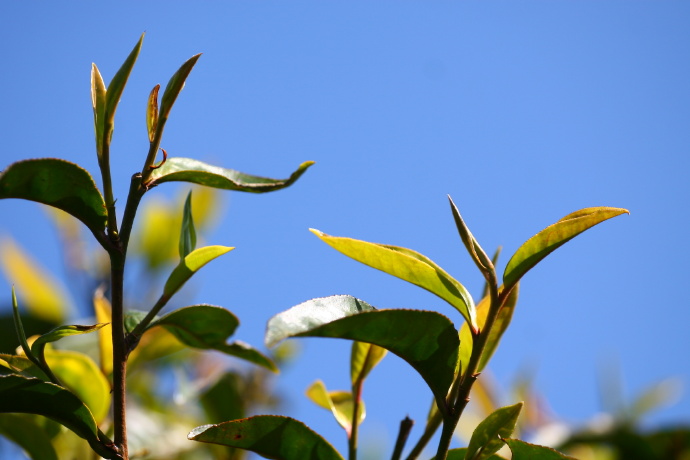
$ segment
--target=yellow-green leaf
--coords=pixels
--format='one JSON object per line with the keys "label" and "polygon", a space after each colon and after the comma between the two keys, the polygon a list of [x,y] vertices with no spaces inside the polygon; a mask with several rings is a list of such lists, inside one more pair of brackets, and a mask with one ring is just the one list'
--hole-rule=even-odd
{"label": "yellow-green leaf", "polygon": [[94,126],[97,152],[99,163],[102,159],[103,141],[105,125],[106,88],[102,77],[95,63],[92,64],[91,81],[91,90],[92,104],[94,115]]}
{"label": "yellow-green leaf", "polygon": [[99,354],[100,367],[103,374],[107,376],[111,374],[113,370],[112,353],[112,327],[111,323],[112,319],[111,306],[109,300],[103,295],[103,291],[99,289],[94,293],[93,300],[94,308],[96,319],[99,323],[107,323],[98,332]]}
{"label": "yellow-green leaf", "polygon": [[351,380],[353,388],[358,381],[364,380],[370,371],[384,358],[387,353],[387,349],[369,343],[354,341],[352,345],[351,358],[350,362],[351,370]]}
{"label": "yellow-green leaf", "polygon": [[459,311],[473,330],[477,329],[474,303],[471,296],[464,286],[428,258],[412,250],[405,248],[368,242],[344,237],[336,237],[328,235],[318,230],[310,229],[315,235],[335,249],[349,257],[360,262],[423,288],[445,300]]}
{"label": "yellow-green leaf", "polygon": [[195,250],[189,254],[183,259],[180,262],[170,275],[165,285],[163,296],[169,298],[183,286],[190,277],[210,261],[234,249],[233,247],[217,246],[207,246]]}
{"label": "yellow-green leaf", "polygon": [[156,85],[152,90],[149,96],[146,115],[147,129],[149,137],[149,141],[152,142],[154,141],[155,135],[157,129],[159,113],[158,104],[158,96],[160,85]]}
{"label": "yellow-green leaf", "polygon": [[[327,410],[331,411],[338,424],[343,427],[349,436],[352,429],[353,412],[354,408],[352,393],[347,391],[327,391],[325,385],[321,380],[317,380],[307,389],[306,394],[314,403]],[[360,401],[358,419],[358,423],[362,423],[366,416],[366,412],[363,401]]]}

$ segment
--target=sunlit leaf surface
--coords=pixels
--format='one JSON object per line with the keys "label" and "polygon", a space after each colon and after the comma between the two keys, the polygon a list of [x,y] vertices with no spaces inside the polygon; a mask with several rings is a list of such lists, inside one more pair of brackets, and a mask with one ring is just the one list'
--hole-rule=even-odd
{"label": "sunlit leaf surface", "polygon": [[527,443],[517,439],[506,439],[505,441],[509,446],[512,452],[512,460],[576,460],[572,457],[566,456],[565,455],[550,448]]}
{"label": "sunlit leaf surface", "polygon": [[519,403],[512,406],[509,406],[498,409],[491,414],[477,426],[470,440],[468,447],[467,456],[475,460],[484,460],[502,448],[504,444],[501,438],[506,438],[511,435],[517,422],[518,417],[524,403]]}
{"label": "sunlit leaf surface", "polygon": [[169,298],[183,286],[190,277],[210,261],[234,249],[233,247],[217,246],[207,246],[195,250],[186,256],[175,268],[169,277],[165,285],[163,295]]}

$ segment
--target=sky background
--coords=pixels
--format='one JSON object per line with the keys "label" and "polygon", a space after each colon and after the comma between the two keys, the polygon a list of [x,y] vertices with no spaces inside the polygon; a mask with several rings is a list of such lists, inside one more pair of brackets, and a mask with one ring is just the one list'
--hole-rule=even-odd
{"label": "sky background", "polygon": [[[303,160],[317,162],[298,182],[286,190],[264,195],[225,193],[222,213],[212,231],[201,235],[206,243],[234,246],[238,249],[208,265],[194,281],[196,301],[226,306],[243,322],[235,337],[263,348],[264,325],[272,315],[311,298],[348,293],[381,308],[434,309],[461,325],[458,313],[430,293],[350,260],[328,247],[307,230],[311,227],[336,235],[407,247],[425,254],[466,285],[478,300],[483,281],[458,238],[446,197],[450,193],[477,239],[488,252],[503,246],[500,270],[525,239],[574,210],[591,206],[622,206],[632,212],[593,228],[554,253],[524,278],[515,318],[489,368],[504,389],[523,368],[534,369],[536,385],[559,418],[581,425],[601,410],[596,381],[601,370],[620,367],[628,400],[659,380],[677,377],[685,387],[676,404],[646,419],[651,427],[690,419],[690,311],[686,294],[690,249],[687,243],[690,151],[690,6],[687,2],[416,2],[150,2],[116,5],[0,2],[0,168],[24,158],[61,157],[87,168],[100,184],[94,147],[89,83],[91,62],[96,62],[107,84],[144,31],[144,46],[118,109],[111,157],[116,197],[124,204],[130,175],[140,169],[148,147],[143,113],[148,93],[157,82],[163,84],[188,57],[204,52],[173,109],[162,144],[171,156],[189,157],[260,176],[287,177]],[[432,396],[419,376],[400,359],[390,356],[374,372],[364,388],[369,417],[362,427],[364,442],[378,443],[389,453],[400,420],[408,414],[418,422],[412,438],[418,437]],[[347,388],[349,344],[342,340],[301,340],[301,358],[278,377],[276,384],[291,400],[284,413],[299,418],[345,452],[345,437],[326,411],[313,408],[302,392],[319,377],[332,389]],[[63,273],[58,240],[46,214],[34,202],[0,201],[0,235],[10,235],[55,274]],[[160,186],[143,200],[176,196],[186,188]],[[10,282],[2,280],[0,290],[9,296]]]}

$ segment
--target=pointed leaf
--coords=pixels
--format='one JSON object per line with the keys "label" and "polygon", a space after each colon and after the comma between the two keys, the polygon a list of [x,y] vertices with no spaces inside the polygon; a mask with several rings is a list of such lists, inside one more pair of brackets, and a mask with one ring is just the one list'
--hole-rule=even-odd
{"label": "pointed leaf", "polygon": [[144,38],[144,34],[142,34],[139,40],[109,84],[106,92],[105,113],[105,136],[107,136],[106,142],[109,142],[113,129],[115,112],[123,92],[128,79],[139,54]]}
{"label": "pointed leaf", "polygon": [[435,312],[411,310],[377,310],[365,302],[350,296],[334,296],[307,301],[271,318],[268,323],[266,337],[267,346],[271,346],[288,337],[329,337],[355,340],[374,344],[387,349],[402,358],[418,371],[429,386],[438,401],[444,401],[453,379],[457,360],[458,344],[458,333],[447,318]]}
{"label": "pointed leaf", "polygon": [[355,341],[352,345],[351,360],[350,359],[351,369],[351,382],[354,387],[358,381],[364,380],[370,371],[385,357],[387,350],[381,347],[367,343]]}
{"label": "pointed leaf", "polygon": [[568,241],[586,230],[604,221],[622,214],[630,213],[627,209],[607,207],[594,207],[583,209],[567,215],[556,223],[546,228],[525,242],[516,252],[507,264],[503,277],[504,285],[509,288],[516,284],[523,275],[549,254]]}
{"label": "pointed leaf", "polygon": [[294,173],[287,179],[274,179],[246,174],[230,169],[213,166],[194,159],[184,158],[168,158],[164,165],[152,171],[148,185],[152,187],[165,182],[178,181],[189,182],[220,189],[259,193],[275,191],[292,185],[314,162],[310,161],[302,163]]}
{"label": "pointed leaf", "polygon": [[184,258],[173,271],[165,284],[163,296],[169,298],[181,288],[191,276],[209,262],[214,259],[234,249],[233,247],[217,246],[207,246],[193,251]]}
{"label": "pointed leaf", "polygon": [[101,433],[90,411],[74,394],[56,385],[33,378],[27,378],[16,375],[0,376],[0,413],[29,413],[41,415],[57,421],[88,441],[92,448],[100,455],[109,459],[118,459],[118,454],[111,448],[115,446],[105,435]]}
{"label": "pointed leaf", "polygon": [[34,354],[40,358],[44,352],[46,344],[59,340],[62,338],[77,335],[93,332],[98,330],[105,326],[105,323],[99,323],[97,324],[88,326],[80,325],[70,325],[60,326],[37,338],[31,346],[31,349]]}
{"label": "pointed leaf", "polygon": [[[334,391],[328,392],[324,384],[321,380],[317,380],[307,389],[306,394],[314,403],[327,410],[331,411],[338,424],[345,429],[349,438],[352,428],[353,413],[354,407],[352,393],[345,391]],[[358,423],[362,423],[366,416],[366,411],[364,407],[364,403],[360,400],[358,419]]]}
{"label": "pointed leaf", "polygon": [[100,367],[103,374],[107,376],[111,374],[113,370],[112,353],[112,325],[110,324],[112,320],[111,305],[109,301],[103,294],[103,289],[97,289],[94,294],[93,301],[96,320],[100,323],[106,323],[106,325],[98,331],[99,357]]}
{"label": "pointed leaf", "polygon": [[92,64],[91,81],[91,90],[92,104],[94,115],[94,125],[96,145],[99,162],[102,161],[102,154],[105,125],[106,90],[106,88],[102,77],[95,63]]}
{"label": "pointed leaf", "polygon": [[151,323],[147,329],[157,326],[163,326],[173,334],[179,340],[187,346],[200,349],[213,349],[248,361],[266,368],[277,373],[276,365],[267,357],[251,347],[241,342],[226,343],[227,339],[232,336],[239,323],[236,316],[224,308],[210,305],[196,305],[179,309],[170,313]]}
{"label": "pointed leaf", "polygon": [[[487,339],[486,344],[480,359],[478,370],[480,373],[485,367],[497,348],[502,336],[507,329],[510,323],[517,304],[519,288],[519,283],[514,286],[504,304],[500,309]],[[488,305],[491,301],[486,301],[487,311],[484,315],[488,314]]]}
{"label": "pointed leaf", "polygon": [[50,439],[42,428],[30,416],[23,414],[4,414],[0,416],[0,435],[4,436],[18,445],[24,450],[31,460],[58,460],[57,454],[52,444]]}
{"label": "pointed leaf", "polygon": [[49,380],[45,373],[34,363],[24,355],[18,355],[0,354],[0,365],[10,370],[15,373],[20,374],[26,377],[34,377],[45,381]]}
{"label": "pointed leaf", "polygon": [[195,230],[191,204],[192,191],[190,191],[185,201],[182,220],[179,245],[179,250],[180,258],[183,259],[196,248],[197,239]]}
{"label": "pointed leaf", "polygon": [[147,108],[146,118],[147,126],[147,130],[150,142],[154,141],[156,130],[157,130],[159,114],[158,101],[158,96],[160,85],[156,85],[152,90],[149,97]]}
{"label": "pointed leaf", "polygon": [[577,460],[572,457],[567,456],[550,448],[527,443],[517,439],[505,439],[505,441],[509,446],[512,452],[512,460]]}
{"label": "pointed leaf", "polygon": [[104,200],[88,172],[75,164],[59,159],[44,158],[20,161],[12,164],[0,174],[0,198],[19,198],[46,204],[63,210],[80,220],[94,233],[100,233],[105,229],[107,216]]}
{"label": "pointed leaf", "polygon": [[315,235],[335,249],[349,257],[369,266],[421,287],[440,297],[449,303],[459,311],[474,330],[476,329],[475,307],[471,296],[464,286],[425,256],[406,248],[366,242],[349,238],[331,236],[314,229],[310,229]]}
{"label": "pointed leaf", "polygon": [[176,72],[169,81],[164,91],[161,102],[159,120],[160,125],[159,129],[162,130],[165,122],[169,116],[170,111],[176,99],[183,88],[186,80],[192,69],[202,54],[197,54],[186,61]]}
{"label": "pointed leaf", "polygon": [[245,419],[226,422],[215,425],[208,425],[197,427],[188,434],[188,439],[203,442],[217,444],[249,450],[267,458],[282,460],[343,460],[342,456],[324,439],[301,422],[287,417],[277,416],[256,416]]}
{"label": "pointed leaf", "polygon": [[480,270],[486,277],[488,273],[495,271],[491,258],[490,260],[486,254],[474,237],[465,223],[452,199],[448,196],[456,225],[463,242],[472,259]]}
{"label": "pointed leaf", "polygon": [[470,440],[466,457],[469,460],[484,460],[502,448],[504,444],[502,439],[511,436],[523,405],[521,402],[514,405],[501,408],[495,411],[477,426]]}
{"label": "pointed leaf", "polygon": [[[465,460],[466,453],[468,448],[458,448],[456,449],[450,449],[446,458],[446,460]],[[497,455],[492,455],[486,459],[489,460],[506,460],[502,457]],[[431,460],[435,460],[435,457],[431,459]]]}

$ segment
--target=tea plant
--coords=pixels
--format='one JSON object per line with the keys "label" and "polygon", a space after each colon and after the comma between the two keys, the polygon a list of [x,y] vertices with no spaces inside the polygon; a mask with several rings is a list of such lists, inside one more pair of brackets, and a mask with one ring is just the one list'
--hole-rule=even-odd
{"label": "tea plant", "polygon": [[[238,325],[238,319],[223,307],[194,305],[159,315],[179,289],[206,264],[234,248],[223,246],[198,247],[190,196],[184,203],[178,247],[179,261],[171,271],[158,298],[143,312],[125,311],[124,272],[137,210],[147,190],[167,182],[186,182],[219,189],[258,193],[275,191],[292,185],[313,163],[305,162],[285,180],[268,179],[210,165],[194,159],[169,157],[161,147],[163,131],[173,105],[200,55],[193,56],[178,69],[159,98],[159,86],[154,87],[148,100],[146,118],[149,146],[141,169],[132,176],[121,223],[117,218],[110,168],[110,148],[116,109],[143,42],[143,35],[107,88],[95,64],[92,68],[91,88],[96,148],[103,189],[98,189],[87,171],[68,161],[46,158],[11,163],[0,175],[0,197],[30,200],[58,208],[81,221],[109,256],[109,300],[100,290],[93,300],[99,324],[58,326],[34,339],[26,336],[14,289],[12,295],[14,323],[21,351],[0,356],[4,376],[0,376],[0,413],[38,414],[59,423],[86,440],[95,454],[108,459],[129,460],[126,412],[128,362],[144,349],[156,346],[155,330],[167,329],[182,345],[202,350],[215,350],[270,370],[277,370],[273,360],[248,345],[226,342]],[[489,257],[468,228],[452,200],[450,206],[461,240],[485,281],[485,294],[477,304],[465,286],[424,255],[410,249],[328,235],[315,229],[311,231],[321,240],[349,257],[430,291],[448,303],[464,321],[458,331],[449,318],[435,311],[380,309],[346,294],[309,300],[269,319],[265,341],[269,347],[292,337],[328,337],[352,340],[350,390],[330,392],[320,380],[307,389],[309,398],[332,413],[348,437],[348,459],[357,459],[359,427],[365,416],[363,385],[369,374],[389,351],[404,359],[427,383],[433,399],[423,432],[404,458],[417,459],[440,428],[435,459],[501,459],[497,452],[507,445],[514,460],[569,458],[549,448],[530,444],[512,437],[523,403],[519,402],[494,411],[476,427],[466,448],[451,450],[451,440],[477,380],[494,353],[516,310],[520,280],[528,271],[556,249],[585,230],[628,211],[609,207],[587,208],[571,213],[526,241],[510,259],[500,278],[495,269],[497,255]],[[336,460],[344,458],[326,440],[297,420],[281,416],[262,415],[196,427],[187,435],[190,440],[252,451],[268,458]],[[97,399],[83,393],[84,382],[75,386],[75,372],[59,364],[60,352],[49,346],[63,337],[99,332],[100,365],[87,385],[101,395]],[[16,435],[34,458],[58,458],[55,450],[48,440]],[[406,418],[402,422],[391,459],[402,459],[413,422]],[[18,434],[5,424],[0,430],[7,435]],[[113,330],[109,338],[103,337],[107,322]],[[219,458],[236,458],[224,451]],[[35,419],[25,426],[36,429]],[[232,386],[225,386],[218,390],[221,394]],[[164,157],[156,162],[159,149]]]}

